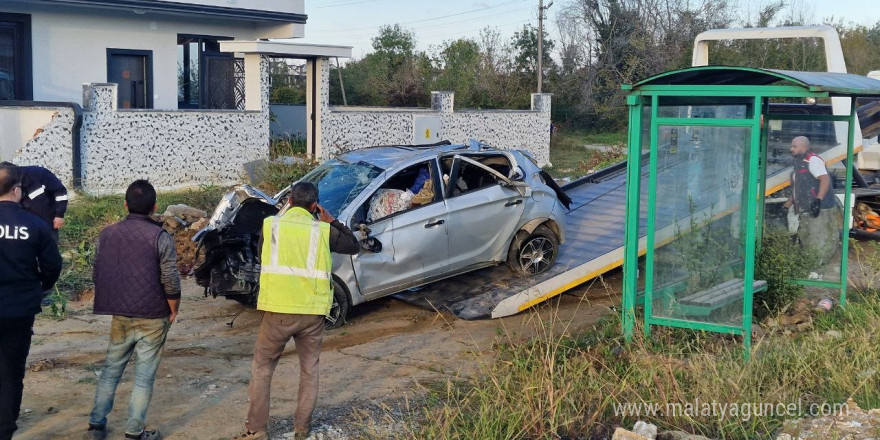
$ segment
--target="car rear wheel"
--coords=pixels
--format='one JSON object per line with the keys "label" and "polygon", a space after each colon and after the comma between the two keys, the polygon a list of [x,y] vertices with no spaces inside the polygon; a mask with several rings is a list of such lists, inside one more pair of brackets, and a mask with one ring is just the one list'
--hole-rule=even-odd
{"label": "car rear wheel", "polygon": [[343,284],[335,277],[332,278],[333,300],[329,314],[325,319],[325,329],[331,329],[340,327],[346,322],[346,318],[350,309],[350,302],[347,290]]}
{"label": "car rear wheel", "polygon": [[544,272],[554,264],[558,251],[558,238],[552,230],[544,225],[539,225],[531,235],[524,231],[518,232],[511,245],[508,255],[508,265],[514,273],[523,276],[535,275]]}

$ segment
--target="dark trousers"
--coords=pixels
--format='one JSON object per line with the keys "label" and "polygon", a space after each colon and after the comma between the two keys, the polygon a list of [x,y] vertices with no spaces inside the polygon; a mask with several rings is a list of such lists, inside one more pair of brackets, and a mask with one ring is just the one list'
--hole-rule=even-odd
{"label": "dark trousers", "polygon": [[16,422],[18,418],[21,404],[26,361],[29,352],[33,330],[34,317],[21,317],[9,318],[0,318],[0,440],[10,440],[17,427]]}

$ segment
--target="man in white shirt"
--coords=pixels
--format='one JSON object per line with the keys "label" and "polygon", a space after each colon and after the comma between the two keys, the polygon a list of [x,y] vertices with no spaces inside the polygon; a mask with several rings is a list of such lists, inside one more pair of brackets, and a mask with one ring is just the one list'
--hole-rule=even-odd
{"label": "man in white shirt", "polygon": [[825,163],[820,156],[810,151],[810,141],[805,135],[793,138],[790,150],[793,156],[793,169],[791,177],[792,187],[792,196],[783,204],[786,209],[794,207],[799,223],[797,234],[801,242],[807,249],[818,253],[822,264],[826,263],[835,254],[840,242],[842,230],[842,220],[836,198],[833,193],[831,178],[828,173]]}

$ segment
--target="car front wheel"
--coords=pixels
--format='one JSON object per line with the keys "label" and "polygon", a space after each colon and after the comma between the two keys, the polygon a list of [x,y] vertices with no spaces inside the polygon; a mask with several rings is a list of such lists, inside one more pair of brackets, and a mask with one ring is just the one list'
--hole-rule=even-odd
{"label": "car front wheel", "polygon": [[332,277],[333,299],[329,315],[325,319],[325,329],[331,329],[339,327],[345,323],[350,307],[350,302],[346,288],[343,285],[336,277]]}
{"label": "car front wheel", "polygon": [[531,235],[524,231],[518,232],[511,245],[508,255],[508,265],[514,273],[523,276],[535,275],[543,272],[550,268],[555,261],[558,251],[558,238],[552,230],[544,225],[539,225]]}

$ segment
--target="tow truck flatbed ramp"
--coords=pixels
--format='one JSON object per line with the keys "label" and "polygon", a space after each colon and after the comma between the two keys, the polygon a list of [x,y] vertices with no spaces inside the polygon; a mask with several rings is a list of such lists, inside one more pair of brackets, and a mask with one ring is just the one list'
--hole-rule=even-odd
{"label": "tow truck flatbed ramp", "polygon": [[397,294],[396,298],[425,308],[450,311],[462,319],[494,318],[512,315],[602,274],[622,264],[625,217],[623,200],[625,196],[626,170],[625,162],[562,187],[572,199],[571,209],[566,216],[566,242],[560,246],[556,262],[548,271],[533,277],[520,277],[514,274],[504,265],[486,268],[430,284],[419,290]]}
{"label": "tow truck flatbed ramp", "polygon": [[[571,209],[566,215],[566,242],[560,246],[556,262],[549,270],[536,276],[520,277],[514,274],[504,265],[482,269],[430,284],[417,290],[399,293],[393,296],[408,303],[432,310],[448,311],[465,320],[506,317],[515,314],[623,265],[624,247],[626,180],[626,161],[592,174],[562,187],[565,192],[572,200]],[[656,214],[656,240],[670,239],[675,233],[673,223],[677,218],[680,224],[692,216],[704,219],[715,214],[709,206],[659,205]],[[788,185],[790,167],[778,163],[769,165],[766,186],[766,194],[771,194]],[[845,159],[846,145],[832,148],[820,154],[828,164]],[[643,254],[646,248],[646,214],[644,205],[640,214],[639,253]],[[659,166],[672,170],[688,161],[686,157],[680,157]],[[647,191],[647,160],[642,160],[641,191]],[[719,184],[724,180],[717,176]]]}

